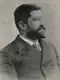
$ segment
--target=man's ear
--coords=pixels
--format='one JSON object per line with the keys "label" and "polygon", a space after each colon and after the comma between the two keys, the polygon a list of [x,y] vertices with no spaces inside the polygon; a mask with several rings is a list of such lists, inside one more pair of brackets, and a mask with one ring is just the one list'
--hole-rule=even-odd
{"label": "man's ear", "polygon": [[23,24],[25,23],[23,21],[19,21],[18,24],[21,30],[25,30],[27,28],[27,24]]}
{"label": "man's ear", "polygon": [[18,24],[20,28],[20,32],[22,35],[26,33],[27,28],[27,24],[24,24],[23,21],[19,21]]}

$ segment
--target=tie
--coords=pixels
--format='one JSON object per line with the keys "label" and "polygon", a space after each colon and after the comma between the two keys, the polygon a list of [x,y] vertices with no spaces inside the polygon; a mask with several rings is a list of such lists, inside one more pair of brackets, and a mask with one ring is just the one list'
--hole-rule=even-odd
{"label": "tie", "polygon": [[36,44],[33,44],[32,47],[38,49],[36,50],[41,51],[41,49],[40,45]]}

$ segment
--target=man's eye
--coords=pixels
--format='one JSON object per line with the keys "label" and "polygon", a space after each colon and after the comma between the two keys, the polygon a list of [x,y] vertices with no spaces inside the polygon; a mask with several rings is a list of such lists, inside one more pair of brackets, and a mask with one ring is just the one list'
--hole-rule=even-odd
{"label": "man's eye", "polygon": [[34,21],[36,21],[36,19],[31,19]]}
{"label": "man's eye", "polygon": [[41,19],[31,19],[34,21],[39,21]]}

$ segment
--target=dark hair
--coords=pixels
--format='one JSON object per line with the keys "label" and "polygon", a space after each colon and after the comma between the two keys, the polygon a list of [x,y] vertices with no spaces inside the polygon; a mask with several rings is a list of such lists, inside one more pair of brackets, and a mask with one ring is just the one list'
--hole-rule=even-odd
{"label": "dark hair", "polygon": [[19,31],[20,31],[20,29],[18,25],[18,22],[21,21],[23,21],[26,25],[27,23],[28,17],[30,17],[30,12],[34,10],[40,10],[41,8],[35,4],[22,4],[24,5],[20,5],[19,8],[18,6],[14,12],[14,15],[15,23]]}

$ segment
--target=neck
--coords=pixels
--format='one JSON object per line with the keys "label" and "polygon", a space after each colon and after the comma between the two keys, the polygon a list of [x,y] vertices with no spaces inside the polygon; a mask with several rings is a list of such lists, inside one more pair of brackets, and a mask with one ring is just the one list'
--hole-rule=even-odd
{"label": "neck", "polygon": [[29,38],[25,35],[19,35],[27,39],[33,41],[31,42],[36,42],[37,40],[38,39],[33,40]]}

